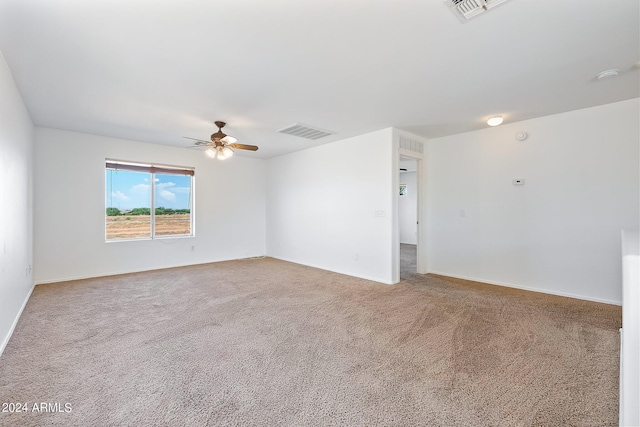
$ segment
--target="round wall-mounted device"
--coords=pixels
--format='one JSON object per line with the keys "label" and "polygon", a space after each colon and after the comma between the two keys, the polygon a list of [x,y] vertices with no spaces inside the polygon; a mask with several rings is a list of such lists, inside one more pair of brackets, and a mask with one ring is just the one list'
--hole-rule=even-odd
{"label": "round wall-mounted device", "polygon": [[526,139],[527,139],[528,135],[526,132],[520,132],[516,133],[516,136],[515,136],[518,141],[522,141]]}

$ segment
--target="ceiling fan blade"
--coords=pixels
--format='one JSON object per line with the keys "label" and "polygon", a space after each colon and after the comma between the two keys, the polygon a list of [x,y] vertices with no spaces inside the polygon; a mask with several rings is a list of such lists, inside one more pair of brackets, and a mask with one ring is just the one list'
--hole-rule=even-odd
{"label": "ceiling fan blade", "polygon": [[254,145],[250,145],[234,143],[228,145],[229,147],[238,149],[254,151],[257,151],[259,147]]}
{"label": "ceiling fan blade", "polygon": [[206,141],[194,138],[187,137],[183,137],[183,138],[196,141],[196,145],[212,144],[212,142],[210,141]]}

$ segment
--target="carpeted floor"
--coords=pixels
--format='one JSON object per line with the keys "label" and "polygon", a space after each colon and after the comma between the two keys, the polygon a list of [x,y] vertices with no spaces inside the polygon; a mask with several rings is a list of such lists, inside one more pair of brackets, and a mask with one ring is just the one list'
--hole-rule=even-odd
{"label": "carpeted floor", "polygon": [[417,246],[409,244],[400,244],[400,279],[405,280],[409,279],[417,275]]}
{"label": "carpeted floor", "polygon": [[[37,286],[0,361],[0,402],[27,403],[27,413],[0,413],[0,425],[109,426],[123,425],[354,426],[617,426],[620,307],[540,294],[433,276],[420,276],[404,268],[401,284],[389,286],[267,258],[226,262],[111,277]],[[35,413],[32,406],[37,402],[52,403],[46,408],[62,411]]]}

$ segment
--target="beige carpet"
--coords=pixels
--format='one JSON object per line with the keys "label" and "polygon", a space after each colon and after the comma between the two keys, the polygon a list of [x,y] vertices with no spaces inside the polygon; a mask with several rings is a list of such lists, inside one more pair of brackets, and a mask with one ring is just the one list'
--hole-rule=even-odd
{"label": "beige carpet", "polygon": [[[403,282],[391,287],[268,258],[228,262],[56,284],[37,286],[0,361],[0,402],[27,402],[28,413],[0,414],[0,426],[54,425],[58,426],[177,425],[300,426],[330,425],[361,426],[602,426],[617,424],[619,327],[621,312],[619,307],[405,272]],[[33,402],[70,403],[71,412],[33,413]]]}

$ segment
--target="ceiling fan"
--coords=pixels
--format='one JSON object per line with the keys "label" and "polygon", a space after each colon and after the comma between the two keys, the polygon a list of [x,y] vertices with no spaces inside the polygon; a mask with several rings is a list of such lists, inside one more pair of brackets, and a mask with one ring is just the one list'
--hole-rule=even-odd
{"label": "ceiling fan", "polygon": [[216,158],[223,160],[232,156],[234,153],[233,149],[237,149],[253,151],[257,151],[259,147],[254,145],[239,144],[235,137],[226,134],[221,130],[227,123],[220,121],[215,121],[215,125],[218,127],[218,131],[214,133],[210,136],[210,141],[206,141],[188,137],[184,137],[184,138],[196,141],[191,147],[209,147],[206,151],[206,153],[209,157]]}

